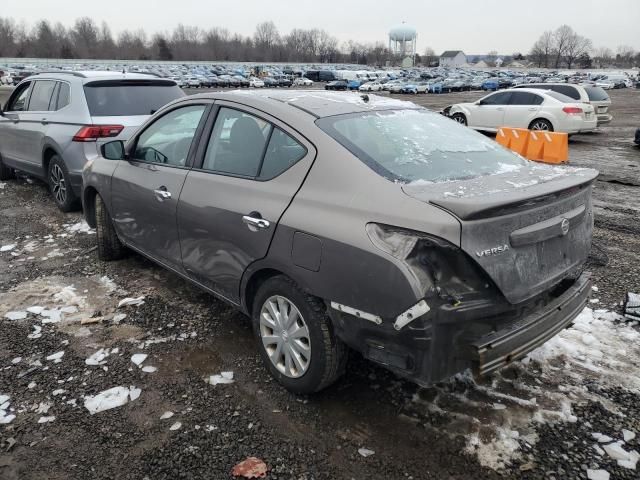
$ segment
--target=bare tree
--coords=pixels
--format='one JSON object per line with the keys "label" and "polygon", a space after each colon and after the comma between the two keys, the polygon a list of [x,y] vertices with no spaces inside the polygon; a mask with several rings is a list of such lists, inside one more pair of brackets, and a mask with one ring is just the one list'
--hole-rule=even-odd
{"label": "bare tree", "polygon": [[545,31],[534,44],[529,54],[530,60],[539,67],[548,68],[550,63],[550,56],[553,50],[553,33],[550,31]]}
{"label": "bare tree", "polygon": [[566,56],[568,47],[572,40],[575,35],[575,33],[571,27],[567,25],[562,25],[555,30],[553,34],[554,48],[555,57],[554,68],[559,68],[561,64],[562,59]]}
{"label": "bare tree", "polygon": [[614,58],[614,54],[613,54],[612,50],[606,47],[601,47],[594,50],[593,54],[593,58],[597,65],[597,66],[602,67],[607,66],[611,64]]}
{"label": "bare tree", "polygon": [[80,57],[85,58],[95,58],[97,53],[98,41],[98,28],[92,19],[87,17],[83,17],[76,20],[73,28],[71,29],[70,34],[74,44],[75,49]]}
{"label": "bare tree", "polygon": [[569,69],[571,69],[575,61],[579,58],[589,54],[592,49],[592,41],[574,32],[567,39],[565,51],[565,60]]}
{"label": "bare tree", "polygon": [[616,52],[616,61],[619,66],[625,67],[629,67],[633,66],[633,58],[635,55],[635,50],[631,47],[627,45],[622,45],[617,47]]}
{"label": "bare tree", "polygon": [[427,47],[424,52],[422,59],[423,64],[427,66],[430,66],[436,62],[437,62],[438,58],[433,48],[429,47]]}

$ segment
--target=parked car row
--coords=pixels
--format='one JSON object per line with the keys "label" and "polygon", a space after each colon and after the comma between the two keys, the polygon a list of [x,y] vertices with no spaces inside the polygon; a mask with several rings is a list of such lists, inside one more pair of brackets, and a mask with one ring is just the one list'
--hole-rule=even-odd
{"label": "parked car row", "polygon": [[[414,104],[371,95],[285,90],[259,90],[250,96],[237,91],[208,93],[186,97],[175,81],[147,75],[75,72],[33,75],[17,86],[0,118],[0,179],[7,180],[19,169],[47,181],[57,205],[66,212],[81,198],[86,220],[96,231],[98,257],[103,260],[120,259],[130,248],[235,307],[252,319],[256,343],[266,367],[283,386],[298,394],[316,392],[332,384],[345,371],[348,349],[424,386],[468,369],[483,376],[516,361],[569,325],[587,303],[591,287],[588,273],[580,273],[589,253],[593,225],[591,191],[597,172],[587,169],[559,173],[547,166],[528,162],[484,136]],[[497,95],[537,95],[546,100],[562,94],[531,89],[493,93]],[[539,269],[515,267],[520,257]]]}

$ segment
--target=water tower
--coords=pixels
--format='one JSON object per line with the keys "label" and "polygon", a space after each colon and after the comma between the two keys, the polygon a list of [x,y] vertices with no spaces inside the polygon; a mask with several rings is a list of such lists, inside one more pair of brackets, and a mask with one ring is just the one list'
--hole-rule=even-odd
{"label": "water tower", "polygon": [[415,28],[403,22],[403,23],[392,28],[389,32],[389,49],[392,55],[401,57],[403,66],[413,66],[415,62],[416,46],[417,32]]}

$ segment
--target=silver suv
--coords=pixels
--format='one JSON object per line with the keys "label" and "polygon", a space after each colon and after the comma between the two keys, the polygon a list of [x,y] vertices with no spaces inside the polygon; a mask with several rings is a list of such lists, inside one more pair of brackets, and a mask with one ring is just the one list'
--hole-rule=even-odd
{"label": "silver suv", "polygon": [[66,212],[78,207],[82,181],[82,169],[87,161],[98,156],[100,145],[106,141],[116,139],[126,141],[130,136],[148,117],[165,104],[185,95],[175,82],[144,74],[129,74],[110,72],[60,72],[41,73],[28,77],[16,87],[0,115],[0,180],[10,179],[18,169],[47,181],[58,208]]}

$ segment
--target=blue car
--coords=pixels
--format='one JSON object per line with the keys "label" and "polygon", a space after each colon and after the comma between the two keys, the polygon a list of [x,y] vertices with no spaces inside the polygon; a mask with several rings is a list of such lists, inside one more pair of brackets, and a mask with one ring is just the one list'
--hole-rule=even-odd
{"label": "blue car", "polygon": [[417,94],[418,92],[417,88],[418,89],[417,85],[412,83],[408,83],[408,84],[403,85],[400,90],[400,93],[407,94]]}
{"label": "blue car", "polygon": [[350,90],[358,90],[362,83],[361,81],[357,80],[350,80],[347,85],[347,88]]}
{"label": "blue car", "polygon": [[482,83],[482,90],[491,91],[497,91],[499,88],[499,81],[495,79],[488,79]]}
{"label": "blue car", "polygon": [[441,94],[443,90],[443,86],[442,82],[436,82],[431,84],[430,83],[428,90],[429,93],[434,93]]}

